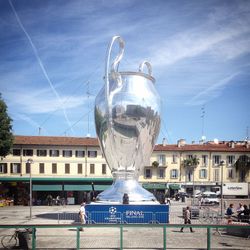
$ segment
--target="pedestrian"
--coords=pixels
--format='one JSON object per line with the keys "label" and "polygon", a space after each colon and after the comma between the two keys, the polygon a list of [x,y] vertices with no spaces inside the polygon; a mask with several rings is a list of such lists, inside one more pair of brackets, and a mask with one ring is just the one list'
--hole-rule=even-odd
{"label": "pedestrian", "polygon": [[238,214],[243,211],[244,211],[244,208],[242,203],[239,203],[239,205],[236,210],[236,211]]}
{"label": "pedestrian", "polygon": [[53,198],[51,194],[50,194],[47,196],[48,206],[52,206],[52,202]]}
{"label": "pedestrian", "polygon": [[129,204],[129,197],[127,193],[124,193],[123,198],[123,204]]}
{"label": "pedestrian", "polygon": [[[80,220],[82,225],[85,224],[86,224],[86,214],[85,205],[87,205],[83,202],[84,203],[81,203],[79,214]],[[82,227],[80,230],[80,231],[84,231]]]}
{"label": "pedestrian", "polygon": [[[184,224],[191,224],[191,215],[190,208],[191,207],[187,206],[184,212]],[[193,227],[190,227],[190,232],[194,233],[193,232],[195,231],[191,228]],[[182,227],[180,231],[181,232],[183,232],[184,227]]]}
{"label": "pedestrian", "polygon": [[56,198],[56,205],[58,205],[59,207],[60,203],[60,197],[59,194]]}
{"label": "pedestrian", "polygon": [[165,200],[165,203],[169,205],[171,205],[171,201],[169,197],[168,196]]}
{"label": "pedestrian", "polygon": [[230,224],[232,221],[232,216],[234,212],[233,211],[233,204],[231,203],[227,209],[226,211],[226,215],[228,220],[228,224]]}
{"label": "pedestrian", "polygon": [[249,222],[250,216],[250,208],[249,210],[246,204],[244,204],[244,211],[243,209],[240,213],[239,211],[238,217],[238,221],[245,222]]}

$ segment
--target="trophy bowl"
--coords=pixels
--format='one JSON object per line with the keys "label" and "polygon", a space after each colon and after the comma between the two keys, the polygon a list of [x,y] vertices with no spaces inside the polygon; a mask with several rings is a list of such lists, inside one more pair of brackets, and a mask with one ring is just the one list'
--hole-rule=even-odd
{"label": "trophy bowl", "polygon": [[[114,202],[121,203],[124,194],[128,194],[130,203],[151,202],[155,203],[156,199],[153,194],[144,189],[138,182],[139,176],[144,167],[149,165],[151,155],[160,130],[160,98],[155,88],[155,80],[151,75],[152,69],[150,64],[145,61],[140,64],[138,72],[119,72],[118,67],[119,63],[123,56],[124,50],[124,40],[119,36],[114,36],[108,48],[105,75],[105,83],[96,98],[95,103],[95,122],[97,135],[101,149],[113,176],[113,183],[111,187],[101,193],[97,197],[97,202]],[[110,58],[112,47],[115,41],[119,41],[119,53],[110,67]],[[148,72],[144,73],[143,71],[146,66]]]}

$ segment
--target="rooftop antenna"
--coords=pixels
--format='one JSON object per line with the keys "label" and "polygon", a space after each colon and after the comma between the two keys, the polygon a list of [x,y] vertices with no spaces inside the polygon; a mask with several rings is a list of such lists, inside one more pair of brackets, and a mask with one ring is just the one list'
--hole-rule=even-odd
{"label": "rooftop antenna", "polygon": [[250,140],[249,139],[249,127],[247,125],[246,130],[246,141]]}
{"label": "rooftop antenna", "polygon": [[201,138],[203,140],[207,139],[206,138],[206,136],[204,134],[204,127],[205,113],[205,105],[202,105],[201,112],[202,125],[202,129],[201,134],[202,135]]}
{"label": "rooftop antenna", "polygon": [[89,108],[90,110],[89,99],[90,94],[89,91],[89,80],[87,83],[87,93],[86,91],[87,97],[87,106],[88,112],[88,116],[87,120],[88,118],[87,131],[87,137],[90,137],[89,128],[90,119],[90,115]]}
{"label": "rooftop antenna", "polygon": [[39,137],[41,134],[41,127],[39,127]]}

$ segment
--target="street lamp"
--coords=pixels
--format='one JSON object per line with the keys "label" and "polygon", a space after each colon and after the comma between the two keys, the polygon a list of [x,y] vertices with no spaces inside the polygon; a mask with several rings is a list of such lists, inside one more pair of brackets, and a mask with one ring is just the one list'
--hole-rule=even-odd
{"label": "street lamp", "polygon": [[220,191],[221,195],[221,218],[223,215],[223,169],[224,161],[220,161],[220,164],[219,164],[221,168],[221,193]]}
{"label": "street lamp", "polygon": [[28,159],[27,162],[27,163],[29,167],[30,177],[29,175],[30,188],[29,192],[30,191],[29,197],[30,195],[30,200],[29,204],[30,208],[30,221],[32,218],[32,205],[33,201],[31,200],[33,200],[32,195],[32,180],[31,169],[31,165],[33,162],[33,160],[32,159]]}

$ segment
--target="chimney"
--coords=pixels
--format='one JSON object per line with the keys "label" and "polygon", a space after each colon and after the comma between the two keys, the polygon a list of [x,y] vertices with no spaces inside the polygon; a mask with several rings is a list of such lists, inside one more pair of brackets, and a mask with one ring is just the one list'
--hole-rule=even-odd
{"label": "chimney", "polygon": [[180,147],[185,145],[186,143],[185,139],[179,139],[177,142],[177,146]]}
{"label": "chimney", "polygon": [[231,148],[235,148],[235,142],[234,141],[230,141],[230,146]]}
{"label": "chimney", "polygon": [[163,138],[162,145],[165,146],[166,146],[167,143],[166,138]]}
{"label": "chimney", "polygon": [[246,140],[248,141],[245,141],[245,145],[248,150],[250,146],[250,141]]}

